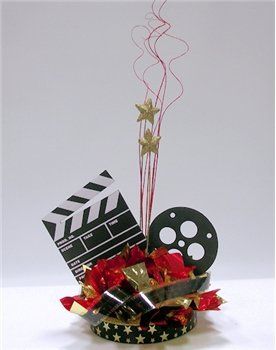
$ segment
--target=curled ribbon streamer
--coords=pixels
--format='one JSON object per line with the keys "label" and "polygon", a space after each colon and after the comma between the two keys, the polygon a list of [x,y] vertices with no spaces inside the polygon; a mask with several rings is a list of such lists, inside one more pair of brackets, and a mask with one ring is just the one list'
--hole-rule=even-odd
{"label": "curled ribbon streamer", "polygon": [[[169,33],[171,29],[171,24],[162,17],[161,12],[167,0],[162,1],[157,9],[156,7],[157,1],[153,0],[151,7],[151,12],[146,15],[147,25],[138,25],[133,28],[131,34],[132,39],[137,48],[139,48],[140,53],[133,63],[133,70],[137,78],[142,82],[146,89],[144,101],[151,95],[155,98],[155,107],[158,105],[160,112],[155,126],[151,125],[151,133],[160,136],[161,127],[163,118],[168,109],[182,96],[184,91],[182,83],[172,68],[173,63],[188,52],[189,47],[186,41]],[[139,144],[139,167],[140,189],[139,197],[140,199],[140,222],[143,232],[147,235],[151,219],[156,183],[158,162],[159,156],[157,152],[152,160],[150,152],[146,155],[146,161],[141,153],[141,147]],[[185,45],[185,50],[179,54],[173,57],[166,63],[158,49],[158,43],[164,37],[175,40]],[[172,78],[176,80],[180,87],[179,93],[170,101],[165,104],[168,84],[168,73]],[[147,77],[154,67],[160,67],[162,71],[160,82],[158,88],[154,89]],[[146,53],[155,61],[150,64],[139,74],[137,70],[137,63],[142,60]],[[147,35],[143,40],[143,44],[139,44],[134,37],[134,33],[138,28],[144,30]],[[145,133],[147,121],[140,122],[139,133],[139,139],[141,139],[142,133]]]}

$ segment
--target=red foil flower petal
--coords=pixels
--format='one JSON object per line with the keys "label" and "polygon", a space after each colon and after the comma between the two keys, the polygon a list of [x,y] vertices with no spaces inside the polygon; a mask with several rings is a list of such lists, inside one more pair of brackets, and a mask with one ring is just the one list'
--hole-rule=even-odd
{"label": "red foil flower petal", "polygon": [[117,286],[121,284],[121,283],[125,278],[125,276],[121,270],[105,270],[104,273],[104,278],[106,282],[108,289],[114,286]]}
{"label": "red foil flower petal", "polygon": [[162,284],[164,280],[160,272],[160,270],[155,264],[154,260],[148,257],[149,258],[146,258],[145,262],[149,277],[155,279],[158,283]]}
{"label": "red foil flower petal", "polygon": [[157,267],[162,270],[166,270],[168,275],[174,279],[180,279],[189,277],[189,273],[195,269],[195,267],[193,266],[185,266],[184,264],[182,255],[179,253],[175,253],[171,254],[168,253],[160,255],[158,257],[154,259],[154,261]]}
{"label": "red foil flower petal", "polygon": [[100,260],[97,265],[94,266],[91,270],[87,269],[85,275],[85,285],[91,285],[95,290],[98,294],[102,294],[107,288],[107,286],[103,276],[104,267],[106,264],[104,260]]}
{"label": "red foil flower petal", "polygon": [[197,306],[197,310],[201,311],[210,310],[220,310],[219,307],[222,303],[223,302],[221,298],[217,295],[217,293],[219,289],[211,291],[210,291],[200,294],[199,299],[198,305]]}
{"label": "red foil flower petal", "polygon": [[93,306],[90,305],[92,304],[91,301],[83,299],[81,296],[74,296],[72,297],[65,297],[61,299],[60,300],[63,306],[64,306],[69,312],[74,302],[76,302],[85,308],[88,309]]}
{"label": "red foil flower petal", "polygon": [[145,258],[145,252],[140,249],[138,245],[137,247],[135,244],[135,246],[131,248],[129,252],[129,256],[126,262],[126,267],[128,267],[137,264],[141,262],[144,262]]}
{"label": "red foil flower petal", "polygon": [[172,320],[177,321],[182,325],[186,325],[188,321],[191,317],[192,315],[192,311],[193,311],[191,307],[190,307],[186,309],[184,308],[180,308],[174,312],[173,316],[171,318]]}

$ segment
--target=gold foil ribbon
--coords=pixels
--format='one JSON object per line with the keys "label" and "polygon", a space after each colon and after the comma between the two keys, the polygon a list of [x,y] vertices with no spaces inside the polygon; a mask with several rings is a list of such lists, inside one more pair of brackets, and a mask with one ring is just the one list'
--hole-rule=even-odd
{"label": "gold foil ribbon", "polygon": [[149,277],[147,271],[145,263],[140,263],[123,269],[123,273],[124,273],[128,281],[137,291],[141,291],[146,289],[151,288],[151,282]]}
{"label": "gold foil ribbon", "polygon": [[157,304],[158,307],[169,306],[181,306],[185,308],[186,310],[189,307],[192,301],[192,299],[185,297],[178,297],[178,298],[167,300],[166,300],[163,302]]}

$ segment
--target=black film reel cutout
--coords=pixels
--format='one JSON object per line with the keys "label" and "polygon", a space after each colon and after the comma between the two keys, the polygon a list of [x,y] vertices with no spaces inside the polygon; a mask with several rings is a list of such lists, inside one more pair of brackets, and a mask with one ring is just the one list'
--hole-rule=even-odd
{"label": "black film reel cutout", "polygon": [[150,226],[149,233],[149,252],[162,246],[166,247],[171,252],[180,252],[183,256],[185,265],[192,265],[196,266],[195,273],[200,274],[206,272],[213,263],[216,257],[218,248],[218,241],[216,232],[210,221],[201,213],[193,209],[184,207],[177,207],[168,209],[157,216]]}

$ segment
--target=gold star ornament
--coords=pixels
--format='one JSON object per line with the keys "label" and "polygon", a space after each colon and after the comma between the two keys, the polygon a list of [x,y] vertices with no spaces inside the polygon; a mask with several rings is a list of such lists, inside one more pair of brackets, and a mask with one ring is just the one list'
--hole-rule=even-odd
{"label": "gold star ornament", "polygon": [[159,142],[161,138],[160,136],[154,136],[150,130],[151,129],[147,129],[142,139],[139,139],[139,143],[142,147],[141,154],[143,156],[147,153],[148,153],[152,152],[156,154],[158,153],[158,148]]}
{"label": "gold star ornament", "polygon": [[143,120],[147,120],[148,121],[152,124],[154,124],[154,116],[161,110],[153,106],[152,101],[149,97],[145,104],[137,104],[135,105],[138,110],[139,110],[140,114],[138,117],[137,121],[139,122]]}

